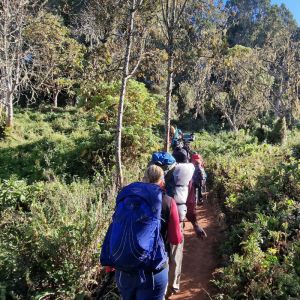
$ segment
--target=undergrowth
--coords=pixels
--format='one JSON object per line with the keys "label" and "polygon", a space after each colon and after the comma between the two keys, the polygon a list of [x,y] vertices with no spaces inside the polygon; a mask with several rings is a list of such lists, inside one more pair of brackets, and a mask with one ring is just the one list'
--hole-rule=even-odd
{"label": "undergrowth", "polygon": [[298,299],[300,292],[300,246],[299,242],[300,232],[300,164],[297,152],[299,146],[293,137],[300,134],[296,132],[291,134],[286,146],[274,146],[264,143],[258,143],[257,139],[242,131],[237,134],[229,133],[223,133],[211,136],[204,133],[199,136],[195,146],[204,155],[211,178],[214,195],[217,198],[225,214],[228,227],[224,244],[221,248],[221,253],[224,260],[224,267],[219,269],[214,281],[219,290],[216,299]]}

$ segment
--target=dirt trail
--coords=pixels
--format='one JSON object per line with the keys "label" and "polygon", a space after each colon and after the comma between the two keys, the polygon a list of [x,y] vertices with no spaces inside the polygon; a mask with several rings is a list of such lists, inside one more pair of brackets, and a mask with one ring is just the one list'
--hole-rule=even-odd
{"label": "dirt trail", "polygon": [[206,240],[199,240],[195,235],[192,226],[189,222],[185,222],[185,242],[183,264],[183,273],[181,279],[181,293],[180,293],[169,298],[172,300],[177,300],[181,299],[188,300],[206,300],[211,299],[209,295],[213,293],[213,288],[209,281],[213,278],[212,274],[217,267],[219,262],[216,254],[217,248],[221,241],[222,234],[217,219],[214,207],[208,203],[206,203],[197,209],[198,220],[203,228],[205,229],[208,236]]}

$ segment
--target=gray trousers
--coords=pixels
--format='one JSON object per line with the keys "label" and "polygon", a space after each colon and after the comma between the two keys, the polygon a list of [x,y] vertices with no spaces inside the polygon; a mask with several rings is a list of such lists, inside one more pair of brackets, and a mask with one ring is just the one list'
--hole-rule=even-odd
{"label": "gray trousers", "polygon": [[[180,288],[180,281],[182,266],[183,256],[184,238],[182,242],[182,243],[178,245],[171,245],[169,263],[169,283],[168,288],[170,289],[179,290]],[[181,229],[183,233],[183,222],[181,222]]]}

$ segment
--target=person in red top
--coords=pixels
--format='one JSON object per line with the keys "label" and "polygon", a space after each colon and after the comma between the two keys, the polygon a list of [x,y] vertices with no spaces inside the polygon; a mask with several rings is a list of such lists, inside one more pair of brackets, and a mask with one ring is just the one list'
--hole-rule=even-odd
{"label": "person in red top", "polygon": [[[178,212],[176,203],[174,199],[170,197],[164,192],[162,203],[162,214],[161,233],[164,240],[167,252],[169,249],[169,244],[176,245],[181,243],[183,239],[183,235],[181,230]],[[144,180],[145,182],[158,184],[163,189],[165,188],[164,173],[163,169],[156,165],[152,165],[147,168],[145,173]],[[159,182],[153,182],[153,176],[150,175],[153,173],[160,173],[161,175]]]}

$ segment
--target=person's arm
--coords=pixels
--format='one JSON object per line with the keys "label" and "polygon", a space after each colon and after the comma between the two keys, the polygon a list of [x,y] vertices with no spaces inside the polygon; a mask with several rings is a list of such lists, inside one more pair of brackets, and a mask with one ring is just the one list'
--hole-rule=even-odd
{"label": "person's arm", "polygon": [[202,166],[200,169],[201,173],[202,181],[203,182],[205,183],[207,179],[207,175],[204,168]]}
{"label": "person's arm", "polygon": [[189,184],[189,188],[187,202],[186,201],[187,209],[187,213],[186,217],[193,225],[197,223],[196,210],[196,192],[195,188],[192,183],[191,181]]}
{"label": "person's arm", "polygon": [[189,188],[189,192],[186,205],[187,205],[187,214],[186,216],[189,222],[190,221],[192,223],[194,230],[198,238],[202,238],[202,239],[207,237],[206,233],[203,228],[199,225],[197,221],[196,210],[196,200],[195,187],[193,186],[191,182],[190,181]]}
{"label": "person's arm", "polygon": [[177,245],[181,243],[183,240],[183,236],[180,225],[178,212],[176,203],[174,199],[172,199],[171,203],[169,219],[168,222],[167,235],[169,243],[173,245]]}

